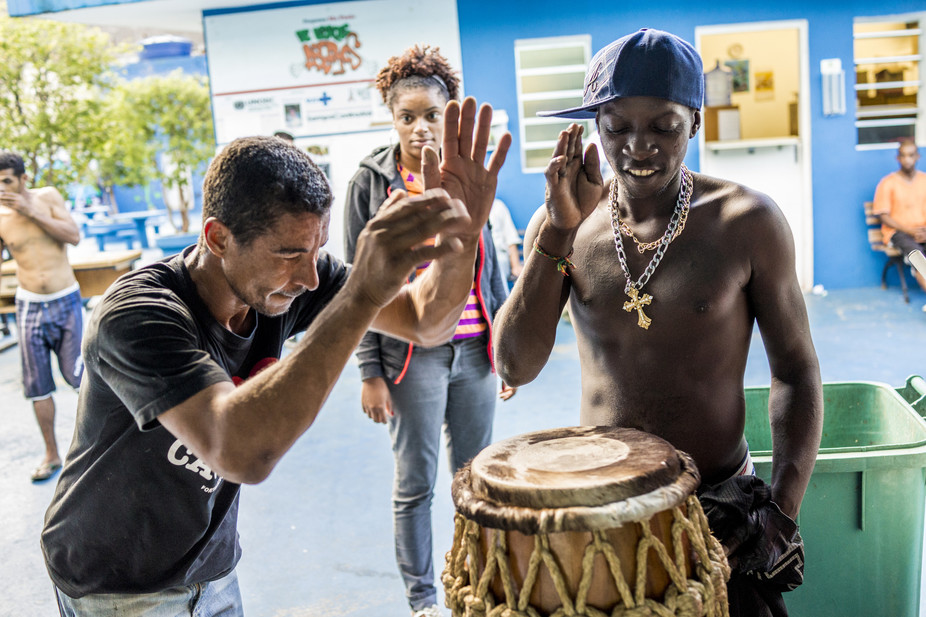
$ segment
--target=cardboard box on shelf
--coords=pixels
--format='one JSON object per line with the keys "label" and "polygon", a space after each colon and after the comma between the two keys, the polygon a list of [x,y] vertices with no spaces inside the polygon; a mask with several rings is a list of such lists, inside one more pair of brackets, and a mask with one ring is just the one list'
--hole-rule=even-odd
{"label": "cardboard box on shelf", "polygon": [[717,141],[736,140],[741,139],[740,124],[740,111],[738,106],[733,105],[731,106],[705,106],[703,116],[705,136],[705,141]]}

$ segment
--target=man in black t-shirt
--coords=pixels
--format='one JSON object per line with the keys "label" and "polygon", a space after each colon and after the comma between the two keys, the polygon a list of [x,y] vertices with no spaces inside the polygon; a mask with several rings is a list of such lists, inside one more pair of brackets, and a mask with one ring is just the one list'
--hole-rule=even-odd
{"label": "man in black t-shirt", "polygon": [[[361,234],[352,270],[320,249],[327,239],[332,196],[326,179],[307,154],[277,138],[256,137],[233,141],[214,159],[204,180],[202,233],[195,247],[122,277],[106,294],[92,314],[84,341],[85,375],[79,399],[74,438],[46,519],[41,542],[62,615],[172,615],[194,610],[196,615],[243,615],[234,569],[241,554],[236,527],[239,484],[261,482],[314,419],[359,340],[368,327],[430,347],[450,338],[469,291],[480,232],[488,217],[510,137],[504,137],[484,167],[492,110],[469,99],[446,107],[442,162],[432,148],[424,151],[424,175],[429,191],[414,199],[397,190]],[[278,362],[283,341],[302,329],[307,332],[293,352]],[[411,285],[403,284],[416,265],[430,260],[434,264]],[[433,247],[424,241],[438,235]]]}

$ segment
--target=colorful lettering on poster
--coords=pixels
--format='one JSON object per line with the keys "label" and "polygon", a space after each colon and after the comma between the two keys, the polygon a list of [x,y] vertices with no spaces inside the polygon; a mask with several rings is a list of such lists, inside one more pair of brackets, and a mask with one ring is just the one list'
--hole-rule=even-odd
{"label": "colorful lettering on poster", "polygon": [[356,51],[362,45],[356,33],[351,31],[348,23],[340,26],[323,25],[310,30],[306,29],[300,30],[295,33],[302,44],[306,59],[305,66],[308,70],[317,70],[327,75],[340,75],[346,73],[348,69],[354,71],[360,67],[362,59]]}

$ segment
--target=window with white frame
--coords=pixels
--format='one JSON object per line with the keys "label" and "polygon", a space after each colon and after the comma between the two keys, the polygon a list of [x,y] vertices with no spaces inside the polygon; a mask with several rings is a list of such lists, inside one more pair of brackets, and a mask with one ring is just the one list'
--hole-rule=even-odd
{"label": "window with white frame", "polygon": [[[562,109],[582,105],[585,70],[590,59],[591,35],[579,35],[547,38],[515,40],[515,47],[521,164],[523,172],[542,172],[548,163],[560,132],[575,121],[558,118],[543,118],[536,116],[536,112]],[[594,128],[594,121],[576,121],[585,125],[585,136],[590,135]]]}
{"label": "window with white frame", "polygon": [[893,148],[900,139],[913,137],[920,144],[926,144],[926,94],[923,87],[923,52],[925,40],[926,12],[901,15],[856,18],[853,25],[856,107],[857,149]]}

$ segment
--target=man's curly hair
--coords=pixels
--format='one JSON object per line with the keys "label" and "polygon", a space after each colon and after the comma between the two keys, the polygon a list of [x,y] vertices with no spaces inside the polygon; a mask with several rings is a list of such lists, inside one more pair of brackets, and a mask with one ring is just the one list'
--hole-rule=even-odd
{"label": "man's curly hair", "polygon": [[384,103],[391,109],[398,92],[409,89],[425,87],[437,87],[448,100],[457,100],[459,92],[459,79],[445,57],[439,53],[439,47],[423,46],[416,45],[406,50],[401,56],[392,56],[376,76],[375,85],[382,96]]}

